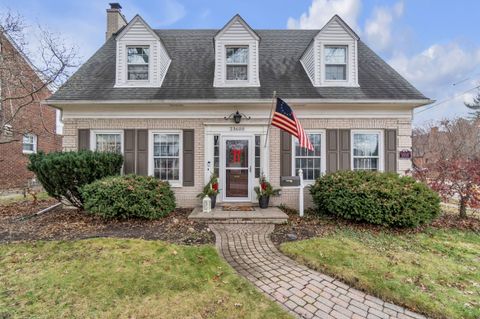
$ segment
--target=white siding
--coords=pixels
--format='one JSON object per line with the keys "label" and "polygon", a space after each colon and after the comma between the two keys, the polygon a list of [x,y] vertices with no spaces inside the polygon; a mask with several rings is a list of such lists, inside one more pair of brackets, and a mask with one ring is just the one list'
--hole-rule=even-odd
{"label": "white siding", "polygon": [[[339,86],[358,87],[358,71],[357,48],[357,40],[340,22],[337,18],[332,18],[316,36],[313,42],[303,55],[302,59],[302,63],[307,73],[315,86]],[[324,70],[324,47],[328,45],[338,45],[347,46],[347,77],[346,81],[325,81]]]}
{"label": "white siding", "polygon": [[226,29],[224,31],[222,35],[222,39],[225,39],[239,41],[252,41],[252,36],[248,29],[238,20],[234,20],[232,24]]}
{"label": "white siding", "polygon": [[[166,75],[169,65],[171,61],[166,50],[157,36],[151,28],[139,17],[135,17],[122,33],[117,38],[116,73],[116,87],[160,87]],[[149,46],[150,50],[149,65],[149,81],[128,81],[127,76],[126,47],[132,45]]]}
{"label": "white siding", "polygon": [[307,49],[303,55],[301,59],[301,62],[310,79],[315,86],[315,62],[314,47],[314,43],[312,42]]}
{"label": "white siding", "polygon": [[[259,70],[258,49],[259,45],[258,40],[252,33],[248,26],[243,23],[240,17],[235,17],[215,38],[215,58],[214,87],[221,87],[260,86],[259,75]],[[244,82],[230,82],[226,81],[226,47],[233,45],[248,46],[249,50],[249,56],[248,81]]]}

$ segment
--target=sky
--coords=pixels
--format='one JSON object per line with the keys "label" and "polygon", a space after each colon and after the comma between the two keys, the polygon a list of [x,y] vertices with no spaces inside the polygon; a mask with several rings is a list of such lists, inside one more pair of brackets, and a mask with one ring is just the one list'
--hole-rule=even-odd
{"label": "sky", "polygon": [[[335,14],[339,14],[371,48],[423,93],[437,103],[430,106],[416,109],[413,122],[416,126],[433,121],[461,116],[467,116],[470,110],[464,106],[464,101],[471,101],[479,91],[475,88],[480,85],[480,30],[477,23],[480,10],[480,1],[474,0],[308,0],[119,0],[128,21],[138,13],[154,28],[182,29],[186,28],[215,29],[221,28],[237,12],[255,29],[285,29],[290,28],[319,29]],[[67,44],[75,45],[78,49],[81,63],[85,61],[105,42],[106,10],[110,1],[90,0],[0,0],[0,14],[9,10],[21,14],[31,29],[38,25],[51,31],[58,32]]]}

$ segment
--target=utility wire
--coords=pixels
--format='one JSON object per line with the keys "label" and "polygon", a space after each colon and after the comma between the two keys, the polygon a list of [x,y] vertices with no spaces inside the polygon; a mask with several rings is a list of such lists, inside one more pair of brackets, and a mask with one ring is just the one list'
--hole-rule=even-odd
{"label": "utility wire", "polygon": [[434,104],[429,106],[422,110],[420,110],[414,114],[419,114],[426,111],[438,106],[452,100],[457,98],[469,92],[480,88],[480,85],[479,85],[465,91],[450,98],[446,99]]}

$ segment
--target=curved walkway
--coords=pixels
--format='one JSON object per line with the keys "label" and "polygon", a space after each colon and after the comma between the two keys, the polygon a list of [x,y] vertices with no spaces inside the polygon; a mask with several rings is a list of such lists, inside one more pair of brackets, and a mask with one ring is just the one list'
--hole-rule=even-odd
{"label": "curved walkway", "polygon": [[269,237],[274,228],[273,224],[214,224],[209,226],[216,236],[216,245],[221,254],[230,265],[240,274],[245,277],[265,293],[298,317],[303,318],[424,318],[425,317],[357,290],[333,278],[317,272],[299,264],[279,252],[271,241]]}

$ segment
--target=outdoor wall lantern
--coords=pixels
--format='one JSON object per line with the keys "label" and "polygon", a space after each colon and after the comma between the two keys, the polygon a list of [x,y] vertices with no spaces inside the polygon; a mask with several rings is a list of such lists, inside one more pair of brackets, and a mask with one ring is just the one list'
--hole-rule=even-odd
{"label": "outdoor wall lantern", "polygon": [[233,119],[233,120],[235,124],[239,124],[241,122],[242,118],[245,118],[246,120],[250,120],[251,117],[244,115],[246,114],[241,113],[237,110],[236,112],[231,114],[227,117],[224,117],[225,120]]}

